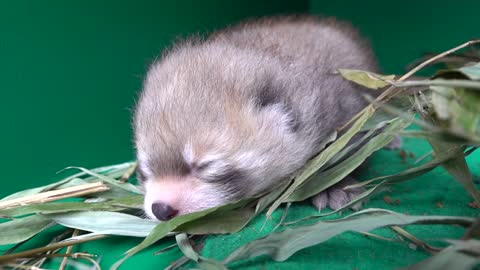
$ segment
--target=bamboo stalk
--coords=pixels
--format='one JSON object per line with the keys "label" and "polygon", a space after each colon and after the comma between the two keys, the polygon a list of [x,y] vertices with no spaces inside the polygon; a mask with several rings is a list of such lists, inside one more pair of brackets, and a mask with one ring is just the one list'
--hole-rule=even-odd
{"label": "bamboo stalk", "polygon": [[43,247],[33,249],[21,252],[5,255],[0,256],[0,265],[11,261],[16,259],[23,258],[29,258],[34,257],[41,256],[41,253],[48,252],[48,251],[75,245],[79,244],[109,237],[109,235],[95,235],[88,238],[83,239],[66,241],[53,244]]}
{"label": "bamboo stalk", "polygon": [[443,249],[441,248],[435,247],[430,245],[411,234],[410,233],[399,226],[390,226],[390,228],[396,232],[398,234],[406,238],[416,245],[422,248],[431,254],[434,254],[439,252]]}
{"label": "bamboo stalk", "polygon": [[49,191],[14,199],[4,201],[0,201],[0,208],[1,210],[19,206],[34,204],[49,202],[61,199],[75,197],[93,193],[101,192],[109,190],[109,187],[102,182],[95,182],[91,183],[79,185],[62,189]]}
{"label": "bamboo stalk", "polygon": [[[65,270],[69,257],[70,256],[65,256],[63,259],[59,268],[59,270]],[[67,255],[71,254],[73,249],[73,245],[69,246],[68,245],[66,252]],[[78,234],[79,232],[76,228],[72,234],[72,237],[76,237]]]}

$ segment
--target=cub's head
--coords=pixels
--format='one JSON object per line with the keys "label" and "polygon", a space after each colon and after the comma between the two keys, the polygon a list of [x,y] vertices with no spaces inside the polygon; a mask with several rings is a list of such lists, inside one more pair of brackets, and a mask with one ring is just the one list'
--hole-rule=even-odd
{"label": "cub's head", "polygon": [[144,210],[149,217],[160,220],[168,220],[175,216],[201,210],[257,195],[276,187],[302,165],[308,157],[305,153],[305,145],[298,135],[300,120],[281,93],[282,86],[274,80],[268,67],[275,68],[275,63],[259,63],[258,59],[249,61],[252,57],[230,49],[207,46],[197,47],[191,46],[179,49],[152,66],[145,81],[143,90],[137,105],[134,119],[135,141],[139,165],[138,176],[145,189]]}

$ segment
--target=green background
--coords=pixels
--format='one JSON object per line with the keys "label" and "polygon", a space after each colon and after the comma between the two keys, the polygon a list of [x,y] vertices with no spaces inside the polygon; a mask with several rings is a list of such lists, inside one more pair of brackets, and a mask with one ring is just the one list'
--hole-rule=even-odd
{"label": "green background", "polygon": [[397,73],[423,53],[441,51],[479,35],[476,12],[480,7],[480,2],[471,0],[443,1],[441,6],[434,1],[387,1],[343,1],[316,0],[312,1],[223,1],[219,0],[197,1],[58,1],[0,1],[0,90],[2,94],[0,104],[0,120],[3,125],[0,133],[2,174],[3,178],[0,197],[20,189],[46,183],[58,178],[55,172],[69,165],[89,167],[118,163],[134,158],[130,120],[133,105],[148,65],[178,37],[184,37],[191,33],[204,33],[247,18],[274,14],[307,13],[330,15],[351,21],[371,40],[386,73]]}
{"label": "green background", "polygon": [[[426,52],[439,52],[479,36],[477,11],[480,7],[480,2],[472,0],[440,1],[335,1],[331,0],[295,1],[223,1],[219,0],[197,1],[31,1],[0,1],[0,117],[3,126],[0,133],[2,181],[0,197],[18,190],[49,183],[60,177],[55,172],[69,165],[92,167],[123,162],[134,158],[130,123],[131,109],[149,64],[178,37],[184,37],[191,33],[204,33],[247,18],[273,14],[310,13],[336,16],[353,22],[371,40],[385,73],[402,73],[405,66]],[[263,258],[240,266],[290,269],[299,265],[309,269],[327,266],[333,269],[384,269],[402,266],[426,257],[426,253],[409,249],[406,245],[367,240],[357,235],[345,235],[313,249],[303,251],[284,264],[274,263]],[[437,170],[413,182],[397,188],[401,205],[386,205],[381,195],[373,199],[368,207],[388,207],[397,211],[419,214],[427,213],[476,215],[479,211],[466,207],[470,200],[458,184],[442,170]],[[254,229],[264,220],[258,221],[239,235],[214,237],[207,243],[206,254],[219,258],[240,244],[259,235]],[[114,238],[82,246],[82,250],[103,254],[103,264],[107,266],[119,258],[122,253],[140,241],[123,238]],[[373,166],[362,176],[366,178],[403,169],[411,163],[402,164],[397,152],[380,151],[373,159]],[[177,250],[159,257],[150,256],[158,246],[128,261],[125,266],[160,269],[180,255]],[[440,232],[450,237],[459,236],[462,231],[445,229],[433,231],[427,227],[413,230],[428,239]],[[405,148],[419,155],[426,150],[426,146],[414,141],[408,141]],[[293,209],[292,218],[313,211],[307,204]],[[470,160],[474,171],[479,172],[478,159],[474,155]],[[446,203],[444,208],[435,207],[440,201]]]}
{"label": "green background", "polygon": [[176,39],[192,33],[200,33],[223,27],[248,17],[271,14],[308,11],[308,1],[276,1],[274,5],[266,1],[167,1],[61,1],[20,1],[0,1],[0,87],[2,95],[0,107],[0,123],[4,124],[0,133],[2,180],[0,198],[19,189],[41,185],[60,177],[54,174],[67,166],[95,167],[123,162],[134,158],[132,145],[131,112],[137,94],[148,66],[160,53]]}

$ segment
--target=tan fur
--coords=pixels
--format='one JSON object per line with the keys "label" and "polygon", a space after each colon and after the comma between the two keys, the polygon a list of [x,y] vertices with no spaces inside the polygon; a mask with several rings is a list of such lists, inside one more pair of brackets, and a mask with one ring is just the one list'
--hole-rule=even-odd
{"label": "tan fur", "polygon": [[[300,18],[283,17],[249,22],[215,33],[204,41],[193,40],[177,45],[150,68],[135,113],[134,123],[136,144],[140,169],[147,184],[146,192],[148,197],[160,190],[171,193],[168,200],[160,196],[156,200],[173,205],[172,196],[187,196],[189,201],[175,206],[183,213],[193,211],[193,205],[214,206],[225,202],[256,195],[274,188],[294,174],[310,158],[321,150],[319,146],[326,136],[344,123],[366,104],[359,96],[360,88],[344,80],[335,73],[340,68],[376,70],[376,63],[368,44],[360,38],[355,30],[347,24],[331,20],[317,20],[312,17]],[[163,178],[199,180],[201,185],[186,185],[184,180],[177,188],[171,180],[169,185],[161,185]]]}

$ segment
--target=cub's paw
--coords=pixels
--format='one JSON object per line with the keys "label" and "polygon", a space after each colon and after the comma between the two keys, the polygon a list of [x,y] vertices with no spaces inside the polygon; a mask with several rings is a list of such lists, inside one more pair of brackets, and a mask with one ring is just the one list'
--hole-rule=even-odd
{"label": "cub's paw", "polygon": [[[344,190],[345,187],[351,185],[358,183],[354,178],[348,176],[343,180],[324,191],[312,197],[312,202],[319,212],[327,207],[327,206],[333,210],[337,210],[350,202],[356,197],[366,190],[362,187],[348,189]],[[358,210],[362,207],[361,203],[358,203],[350,207],[354,210]]]}
{"label": "cub's paw", "polygon": [[401,137],[397,135],[395,135],[393,140],[387,145],[383,148],[385,148],[389,150],[396,150],[402,148],[403,145],[403,141]]}

